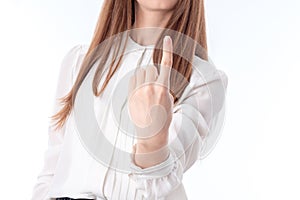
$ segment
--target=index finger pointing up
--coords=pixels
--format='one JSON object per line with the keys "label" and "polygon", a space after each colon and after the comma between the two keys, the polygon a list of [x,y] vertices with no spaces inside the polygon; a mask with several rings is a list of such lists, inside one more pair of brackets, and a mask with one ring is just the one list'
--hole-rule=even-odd
{"label": "index finger pointing up", "polygon": [[163,46],[163,52],[160,69],[160,73],[158,79],[160,82],[168,87],[169,87],[169,83],[170,75],[172,67],[173,61],[173,47],[172,40],[170,36],[166,36],[164,37]]}

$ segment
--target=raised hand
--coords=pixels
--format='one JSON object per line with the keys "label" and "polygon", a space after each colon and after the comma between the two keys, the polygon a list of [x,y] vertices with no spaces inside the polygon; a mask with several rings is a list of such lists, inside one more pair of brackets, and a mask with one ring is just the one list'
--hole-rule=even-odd
{"label": "raised hand", "polygon": [[167,148],[168,140],[168,130],[172,119],[173,109],[173,98],[169,91],[170,81],[170,76],[172,67],[173,55],[173,49],[171,37],[165,36],[163,44],[163,54],[160,69],[160,75],[154,66],[147,66],[146,69],[138,68],[133,76],[130,78],[128,96],[129,97],[128,106],[130,117],[136,128],[137,139],[137,143],[134,150],[136,154],[135,159],[135,163],[143,168],[157,164],[165,160],[169,153]]}

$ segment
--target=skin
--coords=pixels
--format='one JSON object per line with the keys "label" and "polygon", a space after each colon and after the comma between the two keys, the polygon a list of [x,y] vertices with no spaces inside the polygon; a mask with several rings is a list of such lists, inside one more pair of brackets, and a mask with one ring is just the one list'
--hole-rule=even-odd
{"label": "skin", "polygon": [[[166,25],[171,16],[175,6],[177,4],[178,0],[136,0],[135,3],[135,21],[133,25],[133,28],[138,28],[157,27],[162,28],[166,27]],[[161,33],[157,32],[155,33],[148,31],[144,31],[137,34],[132,33],[134,34],[132,36],[136,42],[142,45],[144,45],[155,44],[157,36]]]}
{"label": "skin", "polygon": [[[136,127],[137,141],[133,148],[134,154],[134,161],[136,165],[142,168],[146,168],[160,163],[167,159],[169,154],[168,143],[169,127],[172,119],[173,109],[173,97],[169,92],[170,76],[173,58],[173,47],[171,38],[166,36],[163,43],[163,54],[159,74],[154,66],[147,66],[146,69],[138,68],[133,76],[130,78],[128,95],[129,97],[129,102],[128,106],[131,119],[135,126]],[[172,13],[173,8],[177,2],[177,0],[137,0],[136,5],[137,18],[136,18],[135,28],[151,27],[164,27]],[[133,35],[138,43],[149,42],[149,35],[145,34]]]}

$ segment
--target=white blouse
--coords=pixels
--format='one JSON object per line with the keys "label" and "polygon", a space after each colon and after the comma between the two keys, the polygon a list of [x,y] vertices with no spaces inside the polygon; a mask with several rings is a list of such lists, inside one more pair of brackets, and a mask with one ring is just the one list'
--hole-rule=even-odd
{"label": "white blouse", "polygon": [[[48,146],[44,155],[44,166],[37,177],[37,181],[33,188],[32,200],[50,200],[61,197],[96,199],[128,200],[153,199],[166,200],[187,199],[182,180],[184,172],[192,166],[197,159],[202,159],[208,155],[215,145],[219,137],[224,118],[225,96],[227,85],[227,77],[224,72],[215,68],[212,63],[195,56],[193,62],[194,69],[189,84],[175,106],[172,120],[169,130],[169,147],[170,152],[169,156],[164,162],[148,168],[142,169],[133,163],[131,151],[135,140],[125,134],[116,135],[116,124],[113,118],[113,108],[110,103],[113,92],[124,75],[136,67],[138,62],[142,66],[152,62],[153,45],[142,46],[129,37],[128,48],[133,51],[125,55],[124,60],[119,69],[113,77],[101,97],[95,97],[95,113],[98,113],[97,120],[105,123],[101,128],[108,141],[125,151],[129,152],[130,158],[124,158],[123,154],[112,155],[110,151],[106,153],[115,160],[129,160],[128,168],[130,172],[126,173],[109,167],[97,160],[83,144],[77,132],[73,109],[64,127],[56,133],[49,124],[48,139]],[[63,60],[60,71],[53,109],[54,114],[60,107],[57,98],[64,96],[71,88],[79,71],[79,67],[88,48],[88,45],[77,45],[68,52]],[[99,150],[106,152],[100,145]]]}

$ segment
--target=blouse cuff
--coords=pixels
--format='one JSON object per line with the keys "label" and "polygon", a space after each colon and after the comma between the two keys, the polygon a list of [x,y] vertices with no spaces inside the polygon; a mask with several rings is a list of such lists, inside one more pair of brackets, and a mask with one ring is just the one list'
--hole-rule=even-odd
{"label": "blouse cuff", "polygon": [[169,154],[166,160],[156,165],[150,167],[144,168],[142,168],[136,165],[134,161],[134,151],[131,155],[130,153],[131,160],[130,158],[130,166],[131,172],[129,175],[129,177],[133,178],[134,180],[141,179],[147,179],[158,178],[163,177],[169,174],[172,170],[174,166],[176,156],[175,156],[173,151],[169,147]]}
{"label": "blouse cuff", "polygon": [[177,158],[174,151],[170,148],[170,149],[168,158],[164,161],[156,165],[143,169],[139,166],[135,165],[133,157],[134,154],[131,154],[131,160],[130,164],[131,172],[128,176],[135,181],[137,189],[141,190],[142,193],[145,199],[154,199],[156,200],[167,196],[175,189],[180,185],[182,179],[183,173],[183,169],[179,159]]}

